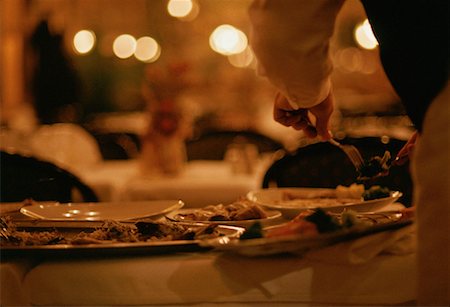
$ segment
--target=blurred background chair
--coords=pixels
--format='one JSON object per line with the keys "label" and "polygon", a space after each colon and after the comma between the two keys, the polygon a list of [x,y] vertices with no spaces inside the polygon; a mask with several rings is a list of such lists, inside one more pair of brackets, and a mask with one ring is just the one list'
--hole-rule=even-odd
{"label": "blurred background chair", "polygon": [[230,144],[252,144],[256,146],[260,154],[274,152],[280,149],[283,149],[283,145],[279,142],[257,132],[247,130],[241,131],[221,130],[223,131],[209,131],[193,139],[186,142],[187,160],[223,160]]}
{"label": "blurred background chair", "polygon": [[[262,186],[263,188],[274,187],[313,187],[334,188],[340,185],[344,185],[348,186],[356,181],[358,174],[348,158],[339,148],[327,142],[319,142],[299,148],[296,152],[289,154],[287,153],[273,163],[267,170],[264,176]],[[404,193],[399,201],[407,206],[411,206],[412,192],[412,182],[409,170],[409,162],[404,165],[392,167],[388,176],[377,178],[364,183],[366,187],[374,185],[379,185],[387,187],[392,190],[398,190]],[[387,149],[390,152],[393,158],[406,142],[395,139],[385,139],[378,137],[363,137],[361,138],[346,138],[340,141],[344,144],[350,144],[354,145],[358,148],[365,159],[375,156],[382,156]]]}
{"label": "blurred background chair", "polygon": [[58,123],[50,125],[41,125],[30,137],[29,144],[33,155],[40,159],[49,161],[72,172],[76,173],[92,166],[102,161],[102,155],[98,144],[95,138],[85,129],[78,125],[70,123]]}
{"label": "blurred background chair", "polygon": [[109,132],[91,131],[91,133],[98,143],[99,147],[103,160],[124,160],[136,158],[139,154],[141,146],[139,137],[137,134],[129,132]]}
{"label": "blurred background chair", "polygon": [[74,201],[97,202],[98,200],[96,193],[76,176],[68,171],[63,169],[52,163],[47,161],[43,161],[32,157],[0,151],[1,174],[0,183],[0,202],[20,202],[26,199],[32,199],[38,201],[47,201],[70,202]]}

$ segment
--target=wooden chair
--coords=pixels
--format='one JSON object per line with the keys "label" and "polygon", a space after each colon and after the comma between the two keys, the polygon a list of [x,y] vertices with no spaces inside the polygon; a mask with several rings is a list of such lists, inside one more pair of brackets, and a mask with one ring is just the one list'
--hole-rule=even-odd
{"label": "wooden chair", "polygon": [[[291,154],[286,154],[276,161],[269,167],[264,176],[262,186],[263,188],[274,187],[313,187],[334,188],[339,185],[344,185],[348,186],[356,181],[358,174],[348,158],[339,148],[327,142],[320,142],[300,148],[295,152]],[[411,205],[412,193],[412,182],[409,170],[409,163],[402,166],[391,167],[389,176],[377,178],[364,183],[366,187],[374,185],[379,185],[387,187],[392,190],[398,190],[403,192],[403,196],[399,201],[407,206]],[[364,137],[362,138],[348,138],[341,141],[342,143],[355,145],[360,151],[366,160],[373,156],[382,156],[386,150],[390,151],[393,158],[406,142],[392,138],[386,145],[377,137]]]}
{"label": "wooden chair", "polygon": [[0,188],[0,202],[20,202],[26,199],[32,199],[38,201],[47,201],[70,202],[74,201],[73,193],[78,193],[82,201],[89,202],[97,202],[98,198],[95,193],[91,188],[70,172],[59,167],[52,163],[35,158],[7,152],[5,151],[0,151],[0,163],[1,167]]}

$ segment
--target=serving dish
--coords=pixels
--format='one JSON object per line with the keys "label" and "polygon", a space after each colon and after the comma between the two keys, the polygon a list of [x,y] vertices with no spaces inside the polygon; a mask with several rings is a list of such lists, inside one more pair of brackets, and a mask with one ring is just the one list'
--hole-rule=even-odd
{"label": "serving dish", "polygon": [[31,218],[55,221],[91,221],[114,220],[122,221],[148,217],[159,218],[172,211],[182,208],[185,204],[180,200],[152,200],[148,201],[131,201],[109,202],[87,203],[61,203],[55,202],[51,203],[47,202],[35,202],[33,205],[20,208],[21,213]]}
{"label": "serving dish", "polygon": [[[384,215],[383,220],[370,226],[349,228],[327,233],[320,234],[316,236],[309,237],[302,235],[293,235],[276,237],[248,239],[244,240],[237,238],[231,238],[223,237],[201,241],[201,246],[213,248],[216,250],[252,257],[276,255],[277,254],[289,254],[302,255],[311,250],[318,249],[338,243],[355,239],[385,231],[389,231],[396,230],[413,224],[413,218],[409,217],[404,217],[400,211],[388,212]],[[278,227],[283,227],[283,225],[279,225],[266,228],[272,230]],[[377,214],[371,214],[375,220]]]}
{"label": "serving dish", "polygon": [[[364,201],[365,200],[348,200],[351,202],[345,202],[338,204],[326,204],[322,201],[327,198],[332,198],[335,193],[335,189],[317,188],[270,188],[251,191],[246,195],[248,199],[264,207],[275,210],[280,210],[285,218],[292,218],[303,211],[320,207],[329,212],[339,213],[345,210],[352,210],[358,212],[375,212],[397,201],[403,194],[398,191],[391,191],[389,196],[381,198]],[[294,195],[293,199],[286,200],[286,194]],[[307,204],[300,201],[296,202],[296,199],[301,200],[307,200]]]}
{"label": "serving dish", "polygon": [[[91,244],[62,244],[40,245],[18,246],[1,246],[1,255],[3,259],[35,257],[70,257],[92,257],[115,256],[144,255],[164,254],[169,253],[199,251],[211,249],[200,245],[201,240],[160,240],[162,241],[132,242],[110,242]],[[66,238],[73,238],[81,232],[92,232],[102,226],[104,222],[98,221],[59,221],[37,220],[23,220],[14,222],[18,230],[23,231],[34,232],[57,231]],[[215,229],[220,236],[230,238],[240,236],[244,230],[243,228],[223,225],[217,225]],[[189,227],[195,229],[206,226],[205,225],[190,225]],[[131,222],[120,222],[123,224],[134,224]]]}

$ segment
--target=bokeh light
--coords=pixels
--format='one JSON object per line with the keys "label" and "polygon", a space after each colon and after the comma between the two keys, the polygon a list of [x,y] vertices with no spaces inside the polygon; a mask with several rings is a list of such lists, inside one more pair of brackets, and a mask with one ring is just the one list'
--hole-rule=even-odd
{"label": "bokeh light", "polygon": [[136,49],[136,40],[132,35],[126,34],[124,34],[119,36],[114,40],[113,45],[113,51],[116,56],[122,59],[125,59],[130,57],[135,53]]}
{"label": "bokeh light", "polygon": [[159,44],[156,41],[156,40],[148,36],[146,36],[139,38],[136,42],[136,49],[134,55],[140,61],[148,63],[156,61],[159,57],[161,53],[161,49]]}
{"label": "bokeh light", "polygon": [[214,30],[210,36],[209,42],[212,49],[217,52],[224,55],[228,55],[237,54],[242,52],[246,49],[248,45],[248,41],[247,37],[243,32],[236,28],[230,25],[225,24],[218,27]]}
{"label": "bokeh light", "polygon": [[371,50],[376,48],[378,46],[378,42],[375,37],[372,30],[371,26],[368,20],[366,19],[361,23],[356,26],[354,32],[354,36],[357,44],[361,47],[365,49]]}
{"label": "bokeh light", "polygon": [[167,9],[169,14],[174,17],[181,18],[188,16],[191,12],[193,8],[193,4],[192,0],[170,0],[167,5]]}
{"label": "bokeh light", "polygon": [[241,68],[249,67],[253,63],[255,58],[253,52],[250,47],[247,47],[243,52],[235,54],[229,55],[228,58],[230,64],[236,67]]}
{"label": "bokeh light", "polygon": [[96,41],[96,37],[93,31],[87,30],[81,30],[75,34],[73,40],[73,47],[76,53],[81,54],[86,54],[88,53],[92,50],[94,46]]}

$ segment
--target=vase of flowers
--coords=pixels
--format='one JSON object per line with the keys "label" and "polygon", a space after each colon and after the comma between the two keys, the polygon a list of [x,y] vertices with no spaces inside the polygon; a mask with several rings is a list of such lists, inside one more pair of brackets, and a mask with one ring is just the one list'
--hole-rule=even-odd
{"label": "vase of flowers", "polygon": [[140,164],[141,172],[145,175],[155,174],[164,175],[175,175],[182,171],[187,159],[186,153],[185,142],[190,133],[187,117],[179,100],[184,90],[188,85],[186,78],[187,66],[184,64],[173,64],[163,69],[157,69],[152,67],[147,70],[144,85],[144,96],[148,103],[148,112],[149,118],[147,131],[142,137],[142,146],[140,158]]}

